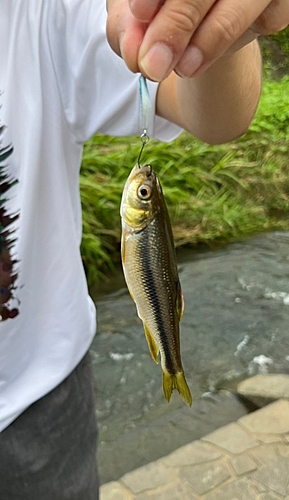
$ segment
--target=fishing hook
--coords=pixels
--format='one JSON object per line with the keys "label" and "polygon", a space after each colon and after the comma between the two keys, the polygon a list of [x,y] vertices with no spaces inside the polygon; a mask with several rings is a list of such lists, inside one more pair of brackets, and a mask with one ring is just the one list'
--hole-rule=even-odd
{"label": "fishing hook", "polygon": [[142,144],[140,152],[138,157],[137,164],[140,165],[140,162],[143,151],[145,146],[149,141],[150,138],[149,137],[147,134],[147,132],[145,128],[144,130],[140,137]]}

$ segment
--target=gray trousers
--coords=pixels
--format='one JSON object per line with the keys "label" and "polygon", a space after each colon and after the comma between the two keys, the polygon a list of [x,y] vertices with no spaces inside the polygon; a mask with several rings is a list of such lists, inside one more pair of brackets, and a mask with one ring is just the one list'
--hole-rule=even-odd
{"label": "gray trousers", "polygon": [[98,482],[96,464],[96,439],[97,433],[94,406],[94,391],[90,357],[88,353],[69,377],[54,390],[33,404],[6,429],[0,435],[0,500],[98,500]]}

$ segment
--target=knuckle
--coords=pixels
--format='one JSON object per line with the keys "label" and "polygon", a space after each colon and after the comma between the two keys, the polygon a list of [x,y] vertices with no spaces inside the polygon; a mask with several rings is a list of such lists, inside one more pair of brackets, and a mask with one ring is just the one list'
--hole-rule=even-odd
{"label": "knuckle", "polygon": [[237,15],[233,14],[229,16],[224,14],[215,19],[216,27],[216,33],[218,33],[220,40],[224,40],[227,43],[231,43],[237,39],[244,30],[243,27],[244,24],[242,16],[238,17]]}
{"label": "knuckle", "polygon": [[263,11],[253,24],[253,29],[257,32],[262,35],[267,35],[281,31],[286,28],[289,24],[289,0],[272,0],[265,10]]}
{"label": "knuckle", "polygon": [[191,36],[201,22],[203,16],[199,5],[193,4],[190,0],[182,3],[177,3],[168,10],[167,15],[169,21],[175,30],[185,33],[189,34]]}
{"label": "knuckle", "polygon": [[253,27],[255,31],[262,35],[267,35],[281,31],[287,27],[289,23],[289,11],[285,17],[270,15],[269,16],[269,12],[265,12],[260,15],[258,19],[254,22]]}

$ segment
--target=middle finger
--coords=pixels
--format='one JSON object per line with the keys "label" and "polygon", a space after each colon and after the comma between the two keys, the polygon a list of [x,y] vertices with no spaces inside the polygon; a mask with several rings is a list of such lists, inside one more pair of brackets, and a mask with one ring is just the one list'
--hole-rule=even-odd
{"label": "middle finger", "polygon": [[166,0],[148,27],[139,51],[139,66],[144,75],[153,80],[160,81],[167,77],[172,70],[176,65],[186,48],[193,34],[213,5],[217,0]]}
{"label": "middle finger", "polygon": [[[272,0],[259,0],[255,2],[251,0],[219,0],[213,7],[194,34],[187,48],[177,66],[178,74],[188,77],[194,76],[208,67],[226,52],[229,48],[235,44],[238,40],[253,24],[270,3]],[[253,40],[258,35],[252,31],[247,41]],[[197,53],[201,64],[197,65],[195,59]]]}

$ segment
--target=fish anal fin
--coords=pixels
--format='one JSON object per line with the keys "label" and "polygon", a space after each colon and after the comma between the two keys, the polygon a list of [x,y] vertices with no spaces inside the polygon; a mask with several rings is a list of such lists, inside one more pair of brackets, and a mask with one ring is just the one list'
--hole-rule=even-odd
{"label": "fish anal fin", "polygon": [[151,355],[154,361],[158,364],[158,360],[159,348],[156,341],[149,330],[145,324],[143,325],[147,341]]}
{"label": "fish anal fin", "polygon": [[180,322],[183,315],[184,309],[184,299],[180,283],[178,280],[177,284],[177,288],[176,307],[179,320]]}
{"label": "fish anal fin", "polygon": [[192,398],[191,393],[185,378],[184,372],[179,372],[175,374],[172,374],[166,371],[163,371],[163,390],[165,398],[169,402],[171,398],[172,393],[174,389],[177,389],[180,395],[184,401],[188,406],[192,406]]}

